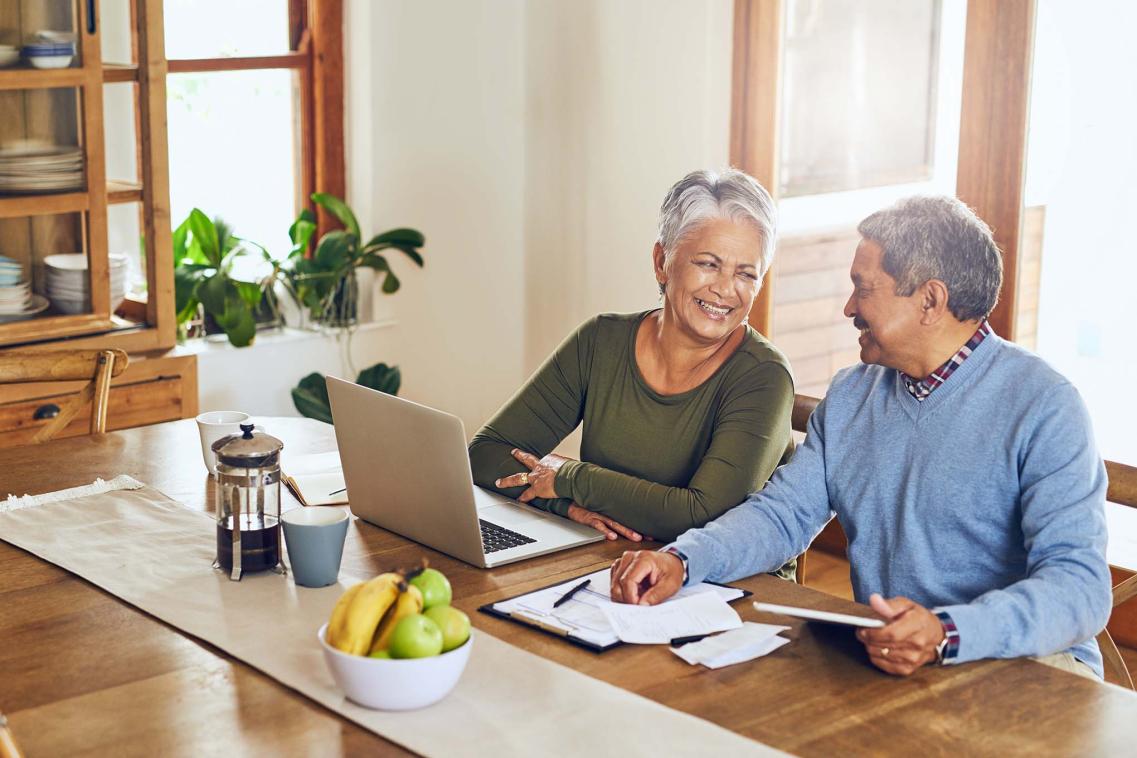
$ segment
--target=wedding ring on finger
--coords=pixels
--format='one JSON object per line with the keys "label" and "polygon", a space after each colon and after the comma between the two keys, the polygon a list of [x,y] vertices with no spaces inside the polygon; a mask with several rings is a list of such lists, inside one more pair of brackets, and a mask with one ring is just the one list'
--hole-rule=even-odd
{"label": "wedding ring on finger", "polygon": [[520,475],[522,485],[529,485],[529,472],[525,472]]}

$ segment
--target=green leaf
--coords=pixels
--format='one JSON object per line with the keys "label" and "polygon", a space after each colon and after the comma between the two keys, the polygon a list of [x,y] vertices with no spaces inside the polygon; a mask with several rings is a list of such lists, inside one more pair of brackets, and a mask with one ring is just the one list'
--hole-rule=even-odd
{"label": "green leaf", "polygon": [[367,254],[360,261],[360,266],[370,268],[380,272],[386,272],[390,271],[389,265],[384,256],[373,254]]}
{"label": "green leaf", "polygon": [[394,294],[400,287],[401,283],[392,270],[388,270],[382,284],[381,290],[386,294]]}
{"label": "green leaf", "polygon": [[421,268],[425,265],[422,257],[418,250],[413,247],[400,244],[392,244],[391,247],[400,250]]}
{"label": "green leaf", "polygon": [[200,209],[194,208],[187,220],[190,231],[193,235],[193,240],[200,248],[202,254],[207,261],[215,266],[219,266],[221,261],[220,245],[216,226]]}
{"label": "green leaf", "polygon": [[410,228],[396,228],[377,235],[370,240],[365,247],[369,248],[373,245],[405,245],[415,247],[421,247],[425,245],[425,239],[422,233],[417,230]]}
{"label": "green leaf", "polygon": [[176,267],[187,254],[186,242],[189,230],[189,222],[187,217],[172,233],[172,237],[174,256],[174,263]]}
{"label": "green leaf", "polygon": [[178,323],[183,323],[192,317],[198,303],[195,293],[196,288],[205,277],[200,269],[182,266],[175,269],[174,273],[175,293],[175,311]]}
{"label": "green leaf", "polygon": [[248,305],[250,309],[255,309],[259,306],[263,296],[264,290],[259,282],[248,282],[233,280],[236,287],[243,301]]}
{"label": "green leaf", "polygon": [[304,209],[300,215],[289,229],[289,237],[293,244],[290,253],[290,257],[306,257],[310,242],[317,229],[314,216],[309,209]]}
{"label": "green leaf", "polygon": [[348,233],[342,230],[335,230],[324,235],[321,239],[316,251],[315,260],[321,269],[331,271],[337,270],[348,263],[352,255],[353,241]]}
{"label": "green leaf", "polygon": [[250,310],[242,310],[236,313],[236,318],[227,322],[223,327],[230,343],[235,347],[246,347],[254,341],[256,334],[256,323],[255,318]]}
{"label": "green leaf", "polygon": [[301,379],[298,385],[291,390],[293,401],[298,412],[307,417],[322,421],[329,424],[333,423],[329,399],[327,393],[325,376],[314,372]]}
{"label": "green leaf", "polygon": [[356,240],[362,239],[359,223],[350,207],[342,200],[328,193],[315,193],[311,196],[313,201],[322,206],[340,220],[347,232],[355,236]]}
{"label": "green leaf", "polygon": [[401,384],[401,372],[397,366],[389,366],[384,363],[380,363],[361,371],[356,381],[360,385],[391,395],[397,395]]}

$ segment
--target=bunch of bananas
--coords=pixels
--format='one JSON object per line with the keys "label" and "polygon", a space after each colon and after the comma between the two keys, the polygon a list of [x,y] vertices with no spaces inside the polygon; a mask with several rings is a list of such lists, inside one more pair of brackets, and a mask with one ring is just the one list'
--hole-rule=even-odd
{"label": "bunch of bananas", "polygon": [[333,610],[326,633],[326,639],[329,645],[348,654],[365,656],[387,649],[393,629],[402,618],[422,612],[424,600],[419,588],[408,584],[403,573],[389,572],[350,587],[341,597]]}

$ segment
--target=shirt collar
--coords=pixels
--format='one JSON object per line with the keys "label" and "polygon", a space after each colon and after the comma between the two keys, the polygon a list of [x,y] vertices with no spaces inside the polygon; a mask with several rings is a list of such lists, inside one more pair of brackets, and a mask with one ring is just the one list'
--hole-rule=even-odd
{"label": "shirt collar", "polygon": [[992,331],[991,326],[985,318],[971,337],[957,352],[925,378],[917,380],[903,372],[899,372],[904,381],[907,390],[917,401],[922,401],[947,380],[972,353],[975,349]]}

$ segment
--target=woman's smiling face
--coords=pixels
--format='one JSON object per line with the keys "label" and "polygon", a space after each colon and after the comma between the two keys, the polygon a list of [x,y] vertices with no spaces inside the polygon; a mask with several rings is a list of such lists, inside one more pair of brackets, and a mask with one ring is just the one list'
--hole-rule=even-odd
{"label": "woman's smiling face", "polygon": [[669,260],[664,263],[662,248],[657,244],[655,258],[657,280],[665,284],[665,310],[673,316],[680,330],[702,342],[724,341],[747,317],[761,286],[761,264],[764,241],[761,233],[751,224],[716,218],[701,222],[679,242]]}

